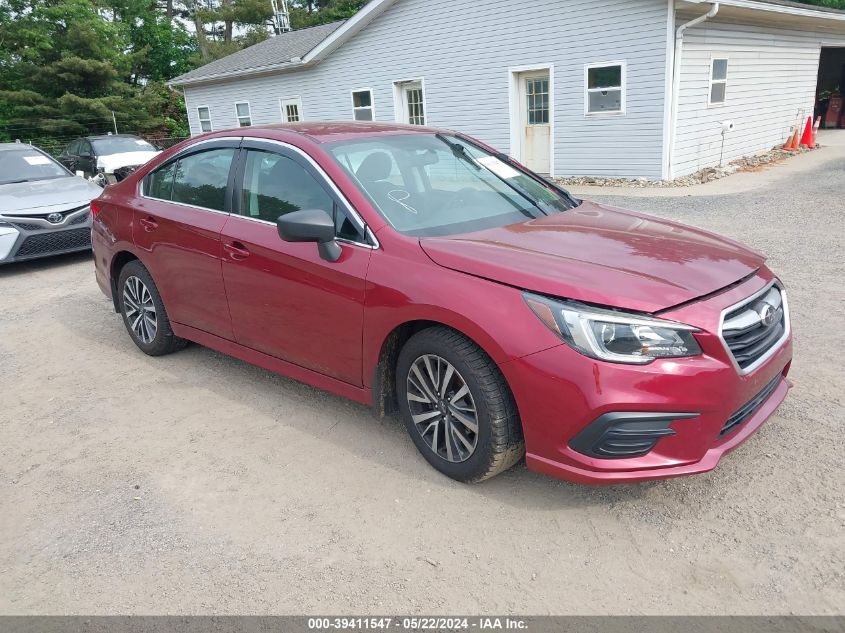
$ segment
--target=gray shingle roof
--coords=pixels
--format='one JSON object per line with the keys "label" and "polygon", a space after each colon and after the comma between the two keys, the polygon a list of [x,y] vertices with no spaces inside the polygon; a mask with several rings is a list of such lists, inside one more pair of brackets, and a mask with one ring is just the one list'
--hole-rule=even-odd
{"label": "gray shingle roof", "polygon": [[265,67],[279,68],[293,59],[303,57],[342,25],[344,21],[337,22],[296,30],[281,34],[193,70],[167,82],[176,85],[248,72],[258,72]]}

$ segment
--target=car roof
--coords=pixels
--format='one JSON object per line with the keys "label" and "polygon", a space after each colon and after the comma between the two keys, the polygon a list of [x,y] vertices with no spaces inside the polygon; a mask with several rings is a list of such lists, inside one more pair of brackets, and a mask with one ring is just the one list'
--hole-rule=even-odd
{"label": "car roof", "polygon": [[105,134],[103,135],[95,135],[80,137],[90,141],[97,140],[101,140],[113,138],[128,138],[144,140],[139,136],[132,134]]}
{"label": "car roof", "polygon": [[236,128],[227,132],[257,138],[277,138],[291,132],[307,136],[312,140],[319,143],[401,134],[432,134],[440,132],[452,133],[446,130],[415,125],[373,122],[327,121],[315,122],[284,123],[263,125],[259,124],[244,128]]}
{"label": "car roof", "polygon": [[0,151],[20,149],[28,148],[29,149],[39,149],[27,143],[0,143]]}

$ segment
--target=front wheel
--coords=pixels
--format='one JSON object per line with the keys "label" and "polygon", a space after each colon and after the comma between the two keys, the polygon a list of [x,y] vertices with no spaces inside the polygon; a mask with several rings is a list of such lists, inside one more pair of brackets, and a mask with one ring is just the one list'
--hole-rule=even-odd
{"label": "front wheel", "polygon": [[121,271],[117,285],[119,305],[125,326],[133,341],[144,353],[153,356],[163,355],[182,349],[188,342],[175,336],[160,295],[150,274],[140,261],[135,260],[127,264]]}
{"label": "front wheel", "polygon": [[525,452],[521,425],[513,397],[507,384],[495,364],[479,346],[461,334],[445,327],[433,327],[415,334],[401,350],[397,365],[397,392],[402,418],[415,445],[429,463],[445,475],[462,482],[478,482],[494,476],[508,469],[520,460]]}

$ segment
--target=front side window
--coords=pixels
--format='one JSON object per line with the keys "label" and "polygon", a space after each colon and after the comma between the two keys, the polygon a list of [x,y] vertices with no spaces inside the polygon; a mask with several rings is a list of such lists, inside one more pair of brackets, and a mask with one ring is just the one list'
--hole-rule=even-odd
{"label": "front side window", "polygon": [[22,145],[20,149],[16,148],[9,150],[0,150],[0,185],[21,182],[29,182],[67,177],[71,175],[66,169],[49,156],[34,149]]}
{"label": "front side window", "polygon": [[[218,211],[225,211],[225,197],[231,164],[235,153],[235,149],[225,148],[204,151],[184,157],[174,163],[172,185],[167,184],[167,173],[161,173],[161,185],[154,184],[159,176],[158,171],[165,172],[169,169],[168,165],[151,174],[149,182],[149,195],[167,200],[166,193],[171,192],[170,201]],[[162,196],[154,196],[153,186],[158,186]]]}
{"label": "front side window", "polygon": [[625,68],[623,63],[614,63],[610,64],[603,64],[587,65],[586,70],[586,114],[623,113],[625,104],[624,84],[625,78]]}
{"label": "front side window", "polygon": [[574,202],[564,194],[503,160],[457,137],[429,134],[411,134],[351,141],[340,141],[327,145],[336,162],[348,173],[390,224],[398,231],[418,237],[463,233],[520,222],[567,210],[574,206]]}
{"label": "front side window", "polygon": [[725,103],[726,97],[726,89],[728,65],[728,59],[720,58],[722,59],[712,59],[711,64],[710,90],[709,105],[721,105]]}
{"label": "front side window", "polygon": [[199,124],[200,122],[200,128],[202,132],[212,132],[212,127],[210,113],[210,107],[198,107],[197,109]]}
{"label": "front side window", "polygon": [[374,117],[372,91],[368,89],[352,92],[353,115],[353,120],[358,121],[373,121]]}
{"label": "front side window", "polygon": [[250,106],[248,102],[235,103],[237,119],[239,127],[244,127],[249,126],[253,123],[251,121]]}
{"label": "front side window", "polygon": [[257,150],[249,150],[246,159],[241,199],[241,214],[248,217],[274,223],[283,215],[294,211],[318,209],[324,211],[335,220],[337,235],[347,239],[358,240],[362,237],[335,202],[324,186],[307,169],[294,159],[272,152]]}

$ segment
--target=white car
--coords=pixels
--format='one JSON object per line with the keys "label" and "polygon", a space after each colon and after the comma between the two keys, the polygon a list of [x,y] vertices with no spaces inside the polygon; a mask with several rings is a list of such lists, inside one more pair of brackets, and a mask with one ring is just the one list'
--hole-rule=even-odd
{"label": "white car", "polygon": [[156,147],[138,136],[125,134],[115,135],[104,135],[83,137],[70,142],[57,159],[71,171],[92,180],[97,184],[104,186],[118,182],[135,169],[160,153]]}
{"label": "white car", "polygon": [[25,143],[1,143],[0,148],[0,264],[89,249],[91,245],[91,221],[89,203],[102,193],[102,189],[88,180],[76,176],[43,151]]}

